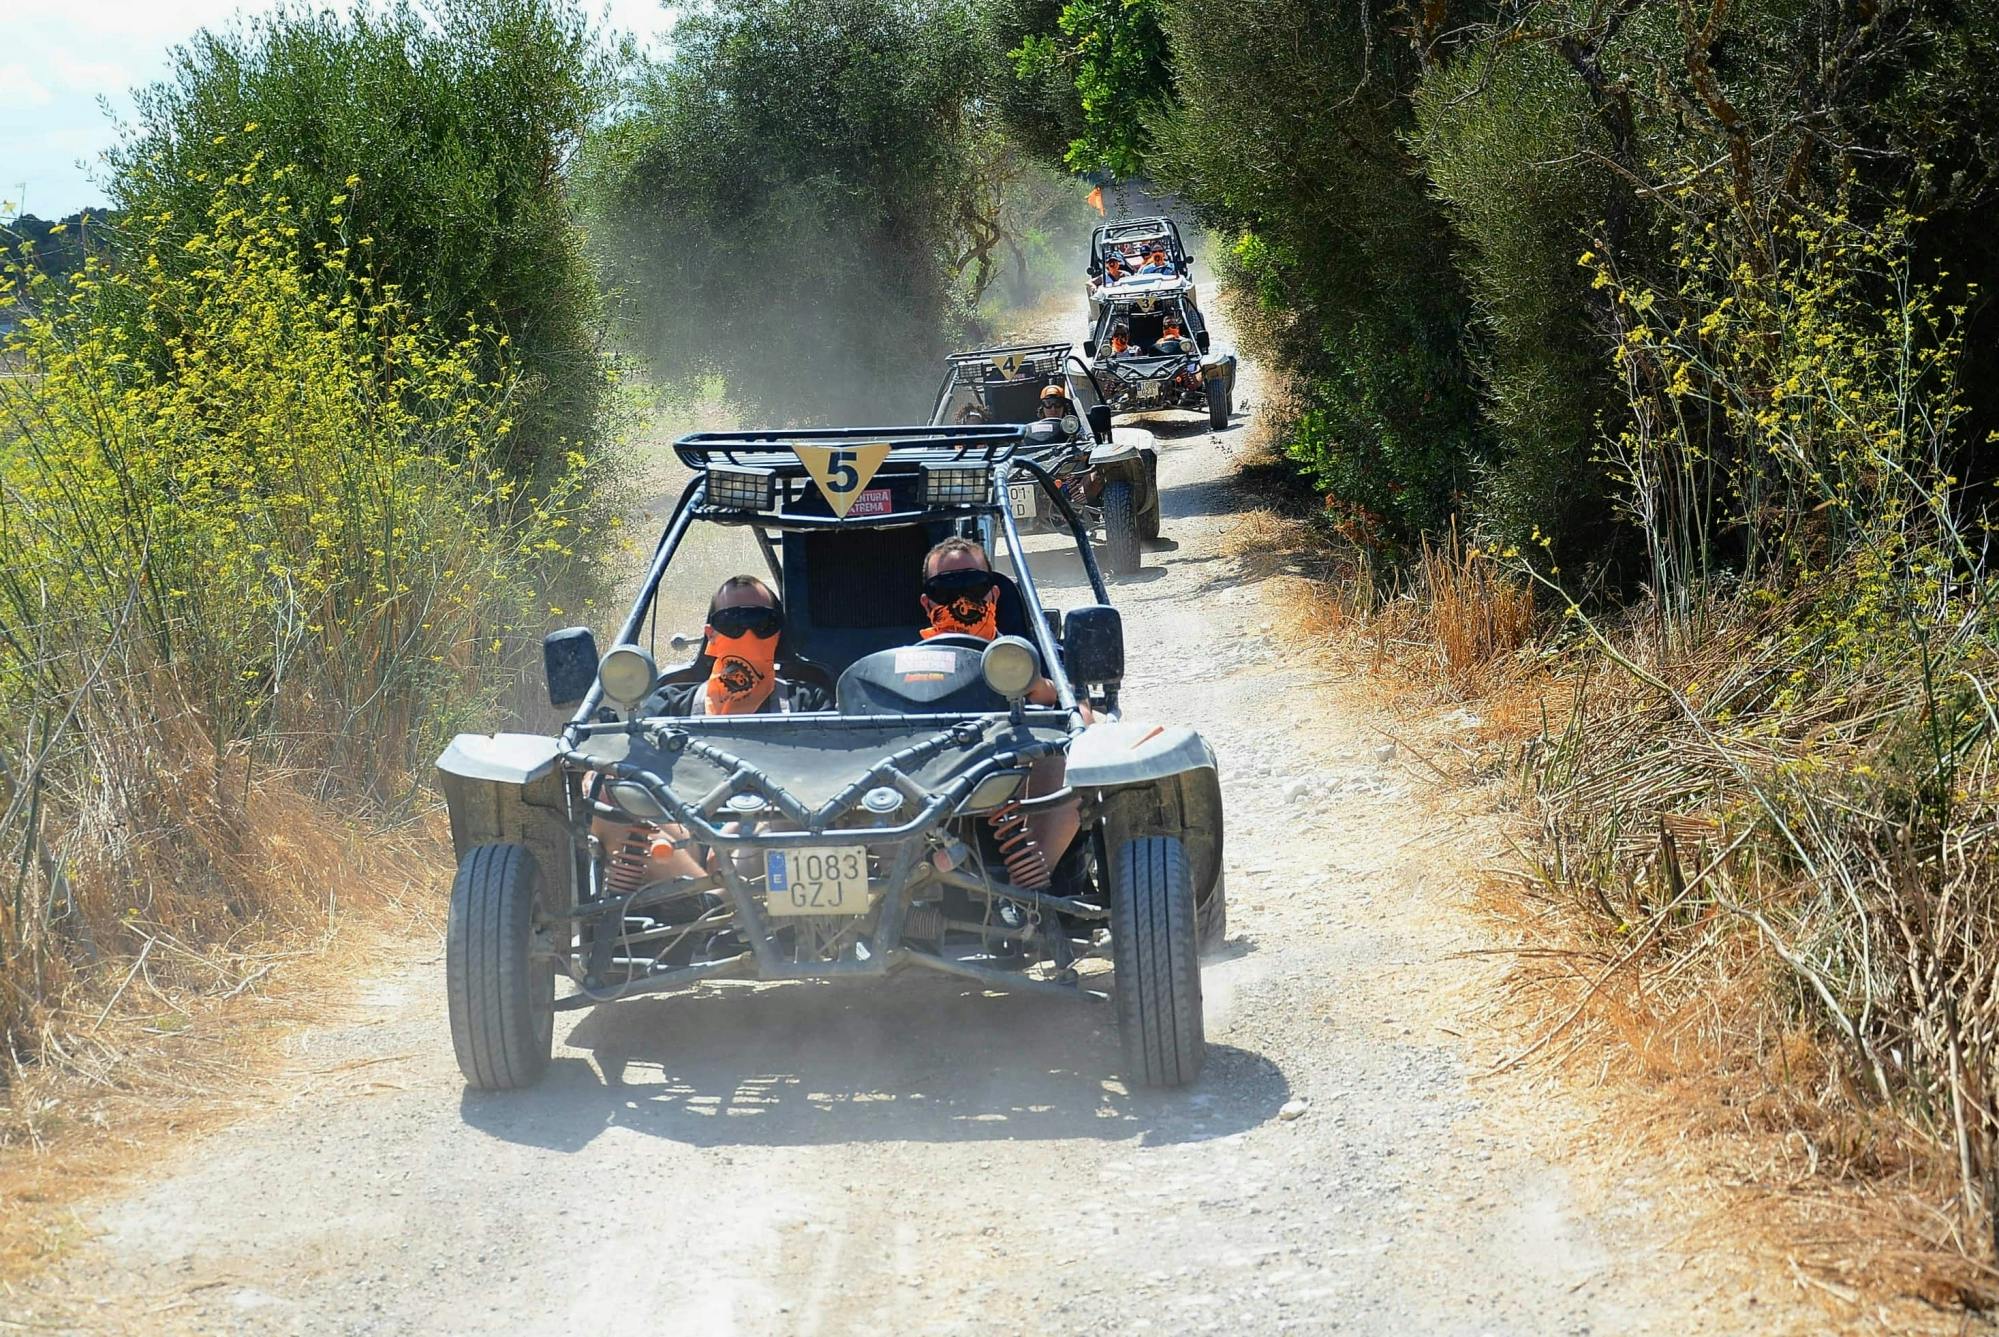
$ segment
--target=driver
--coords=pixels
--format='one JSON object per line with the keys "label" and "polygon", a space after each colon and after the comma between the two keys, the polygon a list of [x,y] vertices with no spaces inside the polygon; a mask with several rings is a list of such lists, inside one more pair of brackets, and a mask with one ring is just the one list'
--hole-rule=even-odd
{"label": "driver", "polygon": [[[1154,354],[1179,353],[1178,341],[1185,339],[1183,324],[1178,316],[1169,314],[1162,318],[1162,331],[1159,339],[1153,346]],[[1174,345],[1170,348],[1166,347],[1170,343]]]}
{"label": "driver", "polygon": [[1167,274],[1171,272],[1163,243],[1154,243],[1139,271],[1140,274]]}
{"label": "driver", "polygon": [[1051,383],[1042,389],[1039,398],[1040,417],[1044,420],[1060,421],[1071,412],[1070,403],[1065,388],[1058,383]]}
{"label": "driver", "polygon": [[[944,634],[960,634],[991,641],[997,634],[999,589],[984,548],[972,540],[952,536],[935,545],[924,557],[922,606],[930,624],[922,633],[925,639]],[[1080,825],[1080,806],[1074,800],[1026,813],[1027,831],[1040,846],[1051,870],[1074,841]],[[1057,754],[1035,762],[1025,789],[1028,796],[1055,794],[1065,785],[1066,757]],[[1059,694],[1053,682],[1043,675],[1030,686],[1025,698],[1034,705],[1059,705]],[[1093,718],[1086,705],[1079,710],[1086,724]]]}

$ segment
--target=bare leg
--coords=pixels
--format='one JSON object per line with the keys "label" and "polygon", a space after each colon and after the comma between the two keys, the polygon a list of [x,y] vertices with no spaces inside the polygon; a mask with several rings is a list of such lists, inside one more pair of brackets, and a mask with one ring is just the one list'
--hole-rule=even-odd
{"label": "bare leg", "polygon": [[[1080,803],[1073,796],[1069,801],[1027,814],[1027,830],[1043,851],[1049,867],[1053,868],[1074,841],[1080,825]],[[1041,759],[1034,764],[1026,786],[1026,797],[1032,797],[1056,793],[1064,786],[1066,778],[1066,757],[1053,756]]]}

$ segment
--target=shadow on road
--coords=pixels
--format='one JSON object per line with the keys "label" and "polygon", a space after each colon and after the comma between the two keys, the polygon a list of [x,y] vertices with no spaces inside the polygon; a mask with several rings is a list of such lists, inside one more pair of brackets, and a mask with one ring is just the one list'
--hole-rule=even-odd
{"label": "shadow on road", "polygon": [[1287,1079],[1269,1059],[1238,1048],[1211,1045],[1200,1082],[1182,1091],[1128,1090],[1120,1079],[1114,1016],[1107,1005],[988,993],[942,980],[900,977],[866,987],[808,984],[758,989],[730,988],[605,1006],[587,1015],[567,1038],[568,1049],[588,1051],[594,1062],[560,1052],[542,1085],[508,1094],[466,1091],[460,1109],[466,1124],[507,1141],[573,1153],[612,1126],[695,1146],[785,1146],[856,1142],[1092,1139],[1177,1143],[1222,1137],[1272,1119],[1289,1095]]}

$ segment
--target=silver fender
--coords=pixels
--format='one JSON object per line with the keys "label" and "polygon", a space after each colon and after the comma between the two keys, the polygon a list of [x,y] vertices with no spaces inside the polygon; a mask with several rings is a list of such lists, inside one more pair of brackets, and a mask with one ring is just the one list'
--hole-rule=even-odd
{"label": "silver fender", "polygon": [[1068,752],[1067,781],[1073,788],[1104,790],[1149,784],[1197,770],[1215,771],[1217,765],[1212,749],[1196,731],[1184,726],[1162,726],[1122,720],[1098,722],[1090,726],[1072,741]]}
{"label": "silver fender", "polygon": [[474,846],[492,843],[517,843],[531,849],[542,872],[545,888],[558,903],[572,903],[574,854],[565,821],[564,774],[556,762],[561,748],[555,738],[536,735],[504,733],[495,735],[459,734],[436,760],[437,778],[448,808],[455,854],[461,858]]}

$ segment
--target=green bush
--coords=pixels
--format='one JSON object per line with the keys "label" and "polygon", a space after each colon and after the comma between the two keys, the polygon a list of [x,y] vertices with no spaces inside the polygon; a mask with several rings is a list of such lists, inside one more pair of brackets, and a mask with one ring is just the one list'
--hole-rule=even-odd
{"label": "green bush", "polygon": [[0,902],[0,1050],[23,1056],[67,1022],[35,1025],[38,1009],[89,978],[88,962],[162,932],[197,946],[269,930],[262,918],[327,913],[329,886],[286,854],[328,844],[323,827],[407,804],[419,773],[457,723],[489,718],[548,615],[543,593],[591,543],[582,456],[565,458],[555,484],[529,490],[500,467],[518,399],[508,335],[490,323],[445,330],[364,273],[366,247],[319,248],[308,240],[325,209],[310,175],[287,166],[267,173],[257,161],[222,178],[197,216],[129,218],[126,248],[115,267],[91,257],[70,285],[16,266],[0,280],[0,302],[25,285],[34,313],[3,346],[14,372],[0,381],[0,841],[16,852]]}
{"label": "green bush", "polygon": [[[355,266],[444,326],[493,322],[508,332],[520,395],[507,465],[522,475],[559,465],[569,444],[593,440],[604,405],[604,371],[598,348],[596,287],[565,190],[566,169],[586,127],[614,89],[614,64],[572,0],[445,0],[422,8],[399,0],[380,9],[359,3],[346,14],[287,10],[198,35],[175,53],[170,77],[138,93],[135,126],[112,156],[114,202],[131,217],[164,218],[167,231],[190,235],[204,226],[210,194],[252,152],[295,169],[295,197],[328,207],[298,221],[307,249],[356,248]],[[499,363],[484,357],[481,374],[493,375]],[[188,267],[168,249],[161,263]]]}

